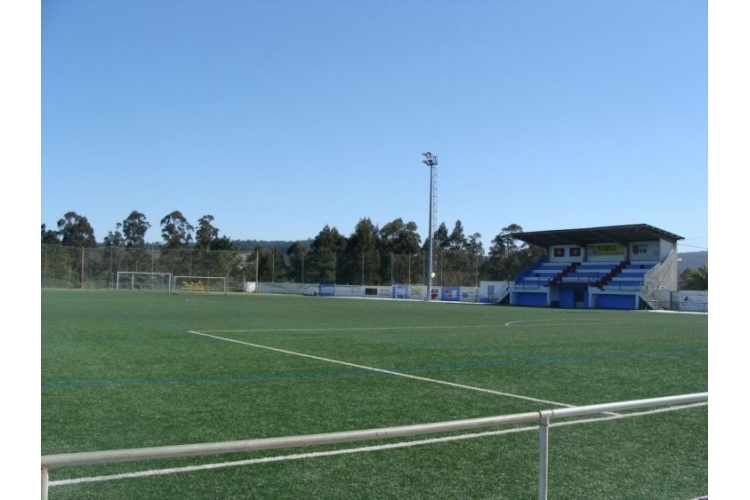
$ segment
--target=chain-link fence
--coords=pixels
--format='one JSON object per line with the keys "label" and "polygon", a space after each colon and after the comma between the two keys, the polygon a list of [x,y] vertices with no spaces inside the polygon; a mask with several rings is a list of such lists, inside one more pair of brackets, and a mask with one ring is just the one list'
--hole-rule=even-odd
{"label": "chain-link fence", "polygon": [[243,290],[245,280],[254,280],[254,270],[251,276],[247,271],[246,255],[236,251],[214,251],[195,249],[159,249],[111,247],[77,248],[43,244],[41,250],[41,288],[70,288],[103,289],[116,287],[118,272],[161,273],[188,276],[215,276],[226,277],[229,289]]}
{"label": "chain-link fence", "polygon": [[[109,247],[79,248],[42,244],[41,253],[41,288],[63,288],[104,289],[117,287],[117,272],[169,273],[173,276],[225,277],[229,291],[242,291],[246,282],[279,282],[359,285],[426,284],[428,264],[426,251],[410,255],[378,252],[313,252],[288,254],[277,250],[265,249],[250,252],[230,251],[214,251],[196,248],[181,249]],[[482,256],[440,250],[435,252],[433,268],[435,286],[478,286],[480,280],[488,278],[484,274],[485,260]]]}

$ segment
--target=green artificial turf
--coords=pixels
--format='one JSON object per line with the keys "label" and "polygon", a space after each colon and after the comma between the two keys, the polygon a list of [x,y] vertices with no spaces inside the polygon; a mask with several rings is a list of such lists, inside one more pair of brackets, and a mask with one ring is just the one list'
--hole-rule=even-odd
{"label": "green artificial turf", "polygon": [[[237,294],[223,295],[172,294],[164,292],[42,291],[42,455],[285,436],[426,423],[708,391],[708,316],[636,311],[566,310],[379,300]],[[50,498],[161,498],[537,498],[537,432],[517,433],[411,447],[80,484],[54,485],[55,480],[383,445],[381,441],[300,449],[68,468],[50,471]],[[550,431],[550,498],[694,498],[707,492],[707,407],[587,424],[553,426]],[[418,378],[367,370],[372,367]]]}

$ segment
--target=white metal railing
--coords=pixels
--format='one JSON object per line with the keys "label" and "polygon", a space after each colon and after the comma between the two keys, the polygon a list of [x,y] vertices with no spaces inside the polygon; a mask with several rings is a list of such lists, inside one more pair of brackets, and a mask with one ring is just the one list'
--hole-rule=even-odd
{"label": "white metal railing", "polygon": [[708,392],[684,395],[539,411],[507,415],[425,424],[419,424],[386,428],[295,436],[212,443],[181,445],[134,449],[47,455],[41,457],[41,495],[43,500],[48,498],[48,469],[132,461],[176,458],[300,447],[384,439],[490,427],[502,425],[533,422],[539,422],[538,500],[546,500],[548,495],[548,448],[550,419],[562,418],[651,407],[708,401]]}

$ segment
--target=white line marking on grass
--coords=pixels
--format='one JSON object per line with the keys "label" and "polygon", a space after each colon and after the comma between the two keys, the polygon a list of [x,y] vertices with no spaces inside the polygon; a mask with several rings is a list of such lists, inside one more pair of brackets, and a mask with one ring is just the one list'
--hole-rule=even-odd
{"label": "white line marking on grass", "polygon": [[188,331],[194,334],[216,339],[248,346],[317,360],[391,375],[449,386],[464,389],[535,402],[565,407],[576,407],[573,405],[513,394],[481,388],[434,379],[407,374],[399,372],[356,364],[287,350],[247,342],[196,331]]}
{"label": "white line marking on grass", "polygon": [[482,328],[494,328],[507,326],[509,325],[495,324],[493,325],[469,325],[447,326],[415,326],[393,327],[353,327],[331,328],[280,328],[225,330],[205,330],[205,332],[216,333],[266,333],[309,332],[338,332],[361,331],[384,331],[423,330],[452,330]]}
{"label": "white line marking on grass", "polygon": [[576,320],[569,322],[562,320],[556,320],[553,322],[548,322],[548,320],[519,320],[508,322],[501,326],[510,327],[539,326],[577,326],[600,325],[605,325],[627,323],[626,321],[586,321]]}
{"label": "white line marking on grass", "polygon": [[[123,479],[170,475],[172,474],[278,462],[308,459],[341,455],[397,449],[436,444],[525,432],[538,431],[538,425],[525,427],[451,436],[387,444],[321,452],[303,453],[234,461],[164,469],[154,469],[136,472],[102,476],[87,477],[50,481],[47,486],[52,487],[86,483],[103,482]],[[558,427],[608,421],[674,411],[696,407],[707,406],[708,402],[690,404],[656,409],[648,411],[569,421],[565,422],[552,422],[549,427]]]}

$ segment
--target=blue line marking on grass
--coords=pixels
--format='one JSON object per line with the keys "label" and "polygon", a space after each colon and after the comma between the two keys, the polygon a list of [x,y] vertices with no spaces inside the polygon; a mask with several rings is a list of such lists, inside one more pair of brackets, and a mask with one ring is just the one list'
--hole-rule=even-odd
{"label": "blue line marking on grass", "polygon": [[209,377],[186,379],[135,380],[96,381],[52,382],[43,383],[41,388],[54,388],[61,387],[65,388],[80,387],[115,386],[128,385],[150,385],[173,384],[205,383],[226,382],[241,382],[264,381],[287,379],[314,378],[337,376],[362,375],[372,375],[377,373],[369,370],[350,370],[338,372],[321,372],[259,375],[243,376]]}
{"label": "blue line marking on grass", "polygon": [[[578,362],[612,360],[642,357],[666,357],[707,352],[708,348],[687,348],[662,351],[654,351],[631,353],[621,353],[581,356],[536,356],[532,358],[511,359],[443,365],[398,367],[385,369],[395,372],[406,373],[444,371],[517,365],[528,365],[544,363]],[[217,377],[210,377],[186,379],[136,380],[95,381],[47,382],[42,384],[42,389],[119,386],[207,383],[273,381],[271,380],[297,379],[364,375],[374,375],[378,373],[370,370],[355,369],[353,370],[261,375]]]}

